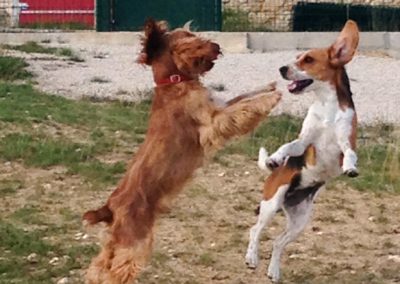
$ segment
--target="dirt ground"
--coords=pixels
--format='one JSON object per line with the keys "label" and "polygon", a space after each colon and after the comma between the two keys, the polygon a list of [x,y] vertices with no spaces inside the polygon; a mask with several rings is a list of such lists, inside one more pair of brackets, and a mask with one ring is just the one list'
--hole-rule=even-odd
{"label": "dirt ground", "polygon": [[[196,173],[196,177],[179,197],[169,213],[160,220],[156,232],[154,253],[150,264],[136,283],[244,283],[269,283],[266,274],[273,239],[283,230],[285,223],[282,213],[278,214],[271,225],[265,230],[260,247],[260,264],[257,270],[247,270],[244,260],[249,230],[256,220],[255,211],[261,196],[262,181],[266,175],[257,168],[255,162],[241,155],[222,157],[222,163],[211,162]],[[320,195],[316,203],[314,218],[301,237],[289,246],[283,257],[283,283],[400,283],[400,196],[383,193],[360,192],[344,187],[327,189]],[[5,215],[26,204],[38,204],[46,213],[47,221],[58,224],[65,221],[60,212],[72,211],[68,229],[64,234],[54,236],[50,241],[91,244],[99,241],[98,235],[100,228],[91,229],[88,236],[79,239],[85,232],[79,221],[81,214],[88,208],[98,207],[107,197],[113,188],[91,190],[79,177],[67,175],[64,168],[57,167],[50,170],[28,169],[17,163],[8,162],[0,166],[0,179],[23,178],[26,188],[14,195],[2,199],[1,214]],[[83,269],[70,272],[68,283],[81,283]],[[130,159],[128,155],[117,159]]]}

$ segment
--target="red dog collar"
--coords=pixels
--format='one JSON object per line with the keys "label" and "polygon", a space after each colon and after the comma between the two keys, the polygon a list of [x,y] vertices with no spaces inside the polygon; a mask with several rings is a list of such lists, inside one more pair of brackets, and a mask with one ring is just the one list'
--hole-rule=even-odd
{"label": "red dog collar", "polygon": [[155,81],[157,86],[161,85],[174,84],[176,84],[185,81],[193,80],[192,78],[186,77],[182,75],[176,74],[174,74],[168,77],[169,78],[162,79]]}

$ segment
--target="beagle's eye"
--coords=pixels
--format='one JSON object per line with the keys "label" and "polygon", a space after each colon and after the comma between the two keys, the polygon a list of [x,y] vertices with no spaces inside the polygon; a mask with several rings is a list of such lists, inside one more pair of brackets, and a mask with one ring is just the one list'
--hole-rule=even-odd
{"label": "beagle's eye", "polygon": [[306,56],[304,59],[304,62],[309,64],[314,62],[314,58],[310,56]]}

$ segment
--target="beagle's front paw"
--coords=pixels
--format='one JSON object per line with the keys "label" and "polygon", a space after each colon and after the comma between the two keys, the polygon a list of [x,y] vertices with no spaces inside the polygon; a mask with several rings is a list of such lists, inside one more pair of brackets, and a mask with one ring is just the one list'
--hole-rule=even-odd
{"label": "beagle's front paw", "polygon": [[272,170],[278,167],[283,164],[284,160],[284,157],[276,153],[275,153],[269,157],[266,162],[266,166],[271,170]]}
{"label": "beagle's front paw", "polygon": [[344,174],[345,175],[349,177],[357,177],[359,174],[356,166],[357,162],[357,156],[355,152],[351,149],[347,149],[344,154],[343,163],[342,169]]}

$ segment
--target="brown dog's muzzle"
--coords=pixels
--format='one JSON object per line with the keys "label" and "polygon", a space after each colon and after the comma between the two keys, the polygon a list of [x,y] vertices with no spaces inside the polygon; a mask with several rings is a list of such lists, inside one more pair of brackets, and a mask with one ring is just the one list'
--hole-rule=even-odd
{"label": "brown dog's muzzle", "polygon": [[222,54],[220,47],[218,44],[211,42],[212,58],[210,59],[215,60],[218,58],[218,56]]}
{"label": "brown dog's muzzle", "polygon": [[222,54],[221,51],[220,46],[217,44],[212,42],[208,42],[207,50],[207,54],[200,58],[199,61],[198,65],[202,66],[204,71],[205,72],[206,72],[212,69],[215,63],[214,62],[217,58],[218,60],[218,56]]}

